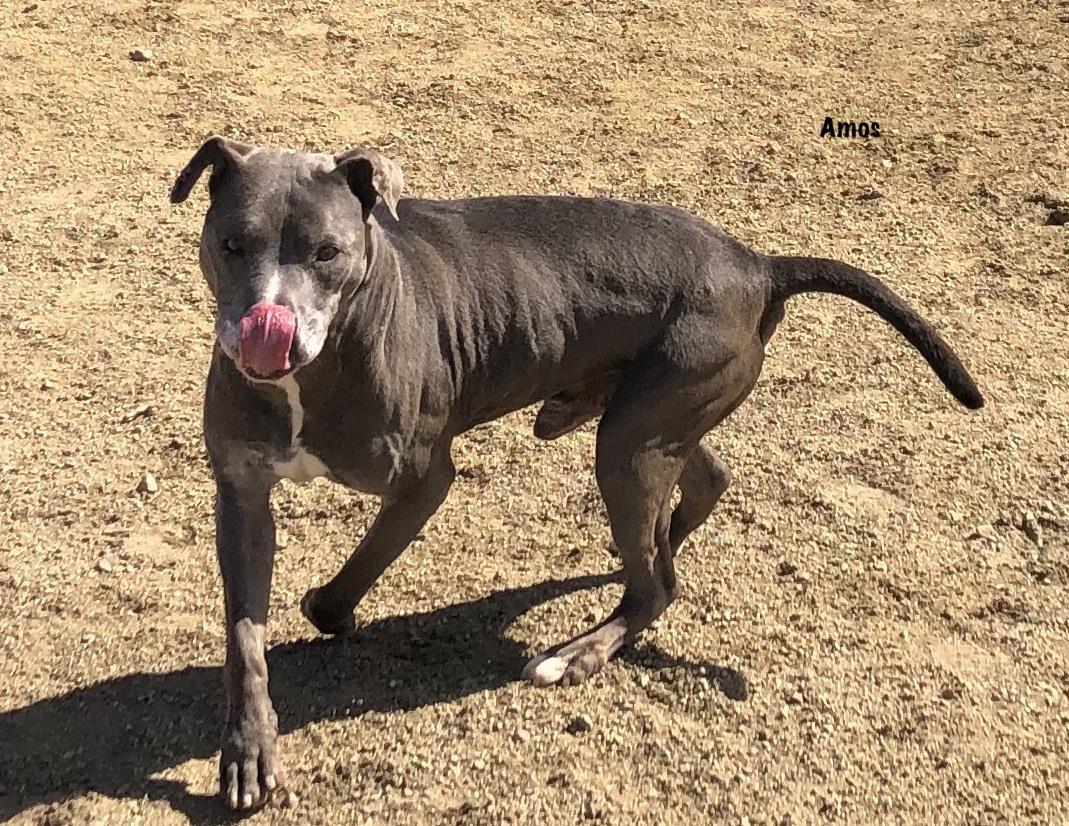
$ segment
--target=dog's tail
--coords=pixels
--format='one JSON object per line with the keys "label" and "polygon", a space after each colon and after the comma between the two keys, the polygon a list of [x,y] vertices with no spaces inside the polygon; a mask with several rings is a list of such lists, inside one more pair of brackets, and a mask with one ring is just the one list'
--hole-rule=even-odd
{"label": "dog's tail", "polygon": [[956,354],[940,335],[899,296],[877,278],[859,269],[835,260],[809,257],[775,256],[770,258],[772,272],[772,293],[770,306],[781,305],[788,297],[805,292],[825,292],[844,296],[858,302],[874,311],[897,330],[918,350],[951,393],[968,409],[980,409],[984,404],[984,399],[974,381]]}

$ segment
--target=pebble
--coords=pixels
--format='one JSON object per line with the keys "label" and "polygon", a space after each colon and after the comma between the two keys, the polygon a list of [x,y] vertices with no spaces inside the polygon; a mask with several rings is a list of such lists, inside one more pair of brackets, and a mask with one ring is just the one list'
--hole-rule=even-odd
{"label": "pebble", "polygon": [[129,57],[131,61],[138,62],[149,62],[153,60],[155,56],[153,51],[149,49],[135,49],[130,52]]}
{"label": "pebble", "polygon": [[159,485],[153,474],[146,472],[142,478],[137,488],[138,493],[156,494],[159,490]]}
{"label": "pebble", "polygon": [[152,417],[155,413],[155,409],[152,405],[146,404],[141,404],[124,414],[121,419],[121,423],[128,423],[140,417]]}
{"label": "pebble", "polygon": [[112,561],[106,557],[99,559],[96,565],[97,570],[103,573],[109,573],[113,571],[114,565]]}
{"label": "pebble", "polygon": [[1046,226],[1064,226],[1069,224],[1069,209],[1059,208],[1055,208],[1049,212],[1046,222]]}
{"label": "pebble", "polygon": [[566,731],[571,734],[576,734],[588,732],[592,730],[592,722],[588,716],[581,714],[573,718],[566,727]]}
{"label": "pebble", "polygon": [[1031,511],[1027,511],[1023,517],[1021,527],[1027,537],[1039,548],[1043,547],[1043,539],[1042,530],[1036,518],[1035,514]]}
{"label": "pebble", "polygon": [[997,534],[991,525],[978,525],[971,533],[966,536],[966,540],[971,540],[984,539],[995,543],[999,539]]}

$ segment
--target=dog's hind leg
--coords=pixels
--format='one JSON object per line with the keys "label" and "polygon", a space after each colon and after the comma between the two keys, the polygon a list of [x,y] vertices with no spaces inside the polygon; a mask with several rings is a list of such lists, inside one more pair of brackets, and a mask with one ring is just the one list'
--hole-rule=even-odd
{"label": "dog's hind leg", "polygon": [[730,482],[730,472],[726,464],[709,446],[699,443],[686,460],[678,482],[681,494],[680,502],[673,511],[670,501],[666,502],[657,526],[656,539],[658,551],[655,560],[654,569],[671,601],[678,597],[678,587],[674,564],[675,557],[687,536],[704,523]]}
{"label": "dog's hind leg", "polygon": [[669,532],[669,543],[672,553],[676,553],[686,538],[706,521],[718,501],[730,484],[731,474],[727,465],[713,449],[700,442],[687,460],[679,480],[681,500],[672,514]]}
{"label": "dog's hind leg", "polygon": [[610,519],[614,541],[620,550],[625,572],[625,592],[619,607],[603,622],[587,633],[529,663],[524,674],[537,684],[546,685],[558,682],[564,685],[578,684],[601,668],[618,649],[660,615],[674,596],[665,589],[656,561],[663,545],[666,551],[666,500],[681,469],[682,462],[679,457],[658,449],[617,451],[614,441],[601,436],[599,431],[597,470],[598,480]]}
{"label": "dog's hind leg", "polygon": [[[623,377],[620,390],[610,403],[598,429],[596,468],[597,479],[624,568],[625,591],[620,604],[607,619],[587,633],[530,661],[523,674],[537,684],[577,684],[599,670],[620,647],[634,638],[664,611],[676,594],[669,499],[702,435],[737,407],[754,386],[761,363],[759,351],[740,353],[716,359],[705,376],[681,371],[669,357],[650,358]],[[676,532],[679,539],[699,524],[712,508],[717,485],[699,480],[713,474],[708,464],[687,477],[688,503],[681,513]]]}

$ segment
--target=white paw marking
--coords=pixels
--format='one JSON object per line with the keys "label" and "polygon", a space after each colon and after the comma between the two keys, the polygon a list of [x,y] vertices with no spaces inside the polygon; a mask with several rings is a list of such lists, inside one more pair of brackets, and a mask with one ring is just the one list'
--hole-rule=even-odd
{"label": "white paw marking", "polygon": [[529,665],[529,679],[538,686],[547,686],[558,682],[563,676],[570,662],[560,657],[552,656],[540,660],[536,658]]}
{"label": "white paw marking", "polygon": [[290,373],[276,383],[285,391],[290,412],[291,442],[284,460],[274,462],[272,467],[279,476],[297,482],[305,482],[315,478],[329,476],[329,470],[321,460],[303,448],[298,437],[303,427],[304,413],[300,398],[300,388],[294,376]]}

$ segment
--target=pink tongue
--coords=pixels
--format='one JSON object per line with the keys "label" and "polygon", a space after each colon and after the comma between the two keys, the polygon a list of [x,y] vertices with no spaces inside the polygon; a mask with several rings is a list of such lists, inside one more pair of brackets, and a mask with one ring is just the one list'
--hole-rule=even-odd
{"label": "pink tongue", "polygon": [[240,321],[239,356],[243,368],[259,376],[269,376],[288,370],[290,366],[289,355],[295,331],[296,319],[290,308],[269,304],[257,304]]}

